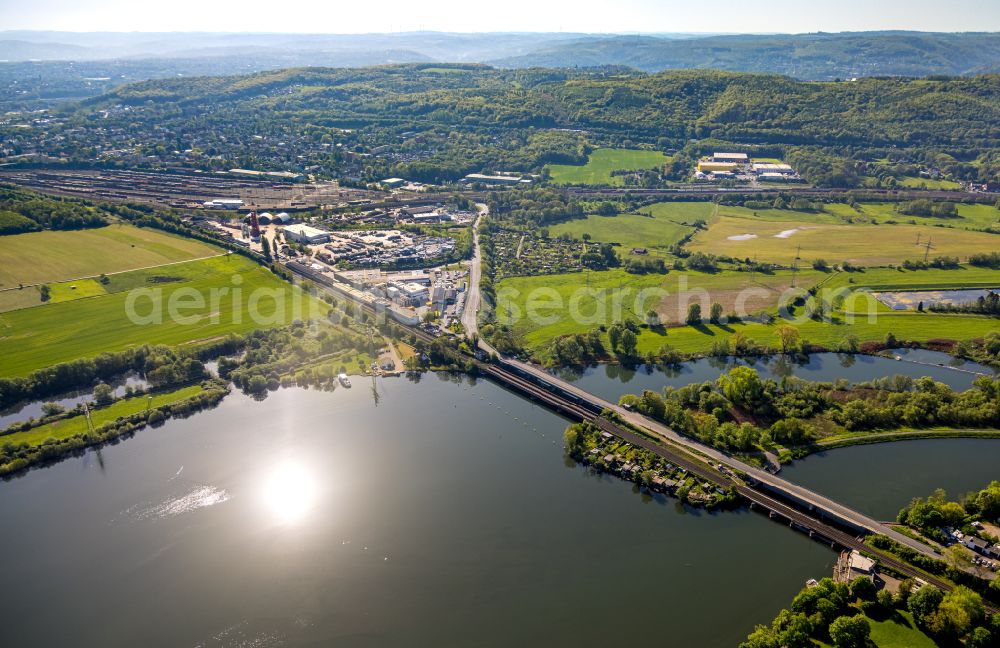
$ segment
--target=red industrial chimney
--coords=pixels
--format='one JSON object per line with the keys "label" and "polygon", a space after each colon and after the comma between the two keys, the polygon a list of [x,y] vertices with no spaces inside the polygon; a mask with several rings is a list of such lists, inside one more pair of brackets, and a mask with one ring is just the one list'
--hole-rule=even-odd
{"label": "red industrial chimney", "polygon": [[255,208],[251,210],[250,216],[250,220],[251,234],[253,239],[260,238],[261,232],[257,215]]}

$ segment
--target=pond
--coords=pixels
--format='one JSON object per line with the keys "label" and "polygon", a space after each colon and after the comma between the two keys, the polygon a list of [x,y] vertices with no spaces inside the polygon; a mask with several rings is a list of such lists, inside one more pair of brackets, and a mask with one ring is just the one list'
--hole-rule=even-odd
{"label": "pond", "polygon": [[926,309],[933,305],[961,305],[974,303],[981,297],[985,297],[989,294],[997,291],[997,289],[953,289],[951,290],[915,291],[881,292],[873,293],[878,300],[893,310],[915,310],[922,303]]}

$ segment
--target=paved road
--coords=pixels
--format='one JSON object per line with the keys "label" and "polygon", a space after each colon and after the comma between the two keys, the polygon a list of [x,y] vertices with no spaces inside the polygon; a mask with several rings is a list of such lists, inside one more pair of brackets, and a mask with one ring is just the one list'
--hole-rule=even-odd
{"label": "paved road", "polygon": [[484,204],[477,204],[479,214],[473,226],[473,254],[470,265],[467,290],[464,308],[461,319],[467,337],[478,336],[478,314],[481,303],[481,296],[479,287],[481,276],[481,254],[478,229],[481,219],[488,214],[488,207]]}

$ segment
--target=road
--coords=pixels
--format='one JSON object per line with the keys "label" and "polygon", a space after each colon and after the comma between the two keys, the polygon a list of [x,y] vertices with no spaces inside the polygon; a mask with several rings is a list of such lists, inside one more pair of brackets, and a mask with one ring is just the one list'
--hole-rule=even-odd
{"label": "road", "polygon": [[468,338],[478,337],[478,315],[481,303],[481,295],[479,286],[481,278],[481,252],[479,242],[479,225],[482,218],[488,214],[488,207],[484,204],[477,204],[479,215],[473,225],[473,254],[470,262],[468,280],[468,284],[463,312],[461,316],[461,322]]}

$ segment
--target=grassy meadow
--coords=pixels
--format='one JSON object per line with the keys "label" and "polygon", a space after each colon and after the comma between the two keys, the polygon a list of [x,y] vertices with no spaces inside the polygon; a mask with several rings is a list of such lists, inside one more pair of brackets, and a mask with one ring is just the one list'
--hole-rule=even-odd
{"label": "grassy meadow", "polygon": [[[307,319],[311,307],[326,311],[322,304],[255,263],[237,254],[114,276],[99,294],[43,304],[0,313],[0,354],[4,359],[0,371],[0,377],[23,375],[37,368],[145,343],[176,345],[209,340],[231,333],[245,333],[255,329],[287,324],[297,318]],[[146,295],[134,300],[133,311],[147,320],[132,321],[128,315],[132,288],[143,288]],[[162,317],[157,318],[154,309],[158,303]],[[170,317],[172,303],[179,318]],[[284,308],[278,308],[278,297],[284,300]]]}
{"label": "grassy meadow", "polygon": [[203,242],[174,235],[150,228],[139,228],[125,224],[114,224],[102,228],[71,231],[46,231],[4,236],[0,237],[0,291],[24,285],[65,281],[82,277],[88,277],[183,261],[220,254],[221,250]]}
{"label": "grassy meadow", "polygon": [[[689,303],[701,302],[701,295],[707,295],[708,303],[720,303],[727,314],[738,309],[748,313],[775,308],[783,292],[792,289],[793,276],[790,271],[779,271],[769,275],[730,271],[707,273],[688,271],[665,274],[632,275],[622,270],[615,270],[505,279],[498,284],[498,319],[505,324],[509,309],[514,330],[525,337],[532,347],[541,347],[554,337],[582,332],[626,318],[645,321],[648,310],[655,310],[663,323],[669,326],[683,323]],[[795,286],[803,290],[825,279],[827,274],[809,269],[794,276]],[[704,306],[706,319],[709,310]]]}
{"label": "grassy meadow", "polygon": [[600,148],[593,151],[585,165],[550,165],[546,167],[549,171],[553,182],[557,184],[578,185],[613,185],[620,186],[624,184],[622,177],[612,176],[611,172],[617,170],[642,170],[658,168],[669,162],[670,158],[661,152],[657,151]]}
{"label": "grassy meadow", "polygon": [[1000,239],[995,234],[921,225],[828,224],[815,218],[782,221],[731,215],[720,215],[706,230],[698,233],[688,246],[688,250],[742,258],[755,258],[761,261],[789,265],[799,256],[807,264],[817,259],[824,259],[833,265],[848,261],[853,265],[870,266],[898,264],[906,260],[922,260],[927,250],[922,244],[932,240],[931,256],[953,256],[965,260],[970,253],[995,251],[1000,244]]}
{"label": "grassy meadow", "polygon": [[664,215],[642,214],[622,214],[610,217],[595,215],[554,225],[549,228],[551,237],[567,234],[576,239],[581,239],[585,233],[590,235],[594,241],[605,243],[615,243],[621,246],[620,255],[627,255],[632,248],[646,248],[652,257],[669,257],[668,248],[693,231],[693,227],[681,224]]}

